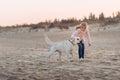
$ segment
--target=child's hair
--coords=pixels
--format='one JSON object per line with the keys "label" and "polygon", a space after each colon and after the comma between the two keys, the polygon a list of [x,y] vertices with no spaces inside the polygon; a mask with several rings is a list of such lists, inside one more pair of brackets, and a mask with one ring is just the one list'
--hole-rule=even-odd
{"label": "child's hair", "polygon": [[86,31],[88,29],[88,25],[87,22],[81,22],[81,24],[77,25],[76,30],[82,27],[82,26],[86,27]]}
{"label": "child's hair", "polygon": [[83,22],[79,25],[82,26],[86,26],[86,28],[88,24],[86,23],[88,22]]}

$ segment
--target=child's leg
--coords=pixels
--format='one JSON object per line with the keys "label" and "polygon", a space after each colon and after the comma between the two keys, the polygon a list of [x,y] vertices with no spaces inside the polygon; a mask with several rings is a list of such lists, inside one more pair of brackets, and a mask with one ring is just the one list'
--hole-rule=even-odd
{"label": "child's leg", "polygon": [[85,49],[84,43],[81,43],[82,47],[82,52],[81,50],[82,56],[83,60],[84,59],[84,55]]}
{"label": "child's leg", "polygon": [[79,59],[82,58],[82,44],[80,42],[78,45],[78,51]]}

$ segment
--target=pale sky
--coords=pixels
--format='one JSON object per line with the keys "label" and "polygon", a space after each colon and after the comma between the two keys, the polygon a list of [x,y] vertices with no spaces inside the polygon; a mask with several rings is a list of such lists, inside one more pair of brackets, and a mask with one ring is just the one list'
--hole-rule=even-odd
{"label": "pale sky", "polygon": [[50,20],[54,20],[56,18],[62,19],[66,19],[69,18],[74,17],[78,19],[82,19],[85,16],[89,17],[90,12],[95,13],[97,17],[102,11],[105,15],[106,16],[111,16],[113,12],[115,12],[120,11],[120,0],[0,0],[0,25],[4,26],[9,25],[22,24],[26,23],[28,24],[33,23],[37,23],[41,21]]}

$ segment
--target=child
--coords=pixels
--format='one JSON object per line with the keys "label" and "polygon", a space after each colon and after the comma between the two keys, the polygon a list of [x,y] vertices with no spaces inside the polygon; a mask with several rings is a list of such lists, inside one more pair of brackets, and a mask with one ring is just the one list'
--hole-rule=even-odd
{"label": "child", "polygon": [[87,23],[86,22],[82,22],[81,24],[76,27],[76,31],[71,35],[71,38],[73,38],[77,36],[78,37],[80,37],[81,41],[80,39],[80,43],[78,43],[78,48],[79,58],[82,62],[84,60],[84,56],[85,46],[84,47],[85,37],[89,38],[88,39],[88,43],[90,47],[91,45],[91,40],[89,32]]}

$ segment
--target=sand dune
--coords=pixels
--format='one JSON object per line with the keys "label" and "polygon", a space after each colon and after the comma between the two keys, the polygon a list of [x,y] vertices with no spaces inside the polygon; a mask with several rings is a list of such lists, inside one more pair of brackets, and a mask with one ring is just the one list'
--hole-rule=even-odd
{"label": "sand dune", "polygon": [[74,47],[74,52],[73,50],[74,56],[74,61],[70,62],[66,61],[66,57],[62,56],[62,60],[61,62],[57,61],[58,55],[58,54],[53,55],[48,64],[44,64],[45,62],[47,51],[48,51],[50,46],[47,45],[44,40],[44,33],[48,34],[49,37],[54,41],[59,41],[63,40],[68,39],[70,38],[70,34],[74,31],[74,28],[69,29],[71,30],[66,30],[62,31],[54,29],[50,30],[50,32],[44,32],[44,30],[39,30],[38,32],[34,31],[29,32],[28,30],[30,30],[27,28],[17,29],[5,31],[1,31],[0,34],[0,80],[120,80],[120,24],[118,25],[111,25],[107,26],[106,30],[100,29],[102,30],[98,31],[98,27],[92,26],[90,31],[92,39],[92,46],[90,47],[86,44],[85,62],[78,62],[77,46]]}

